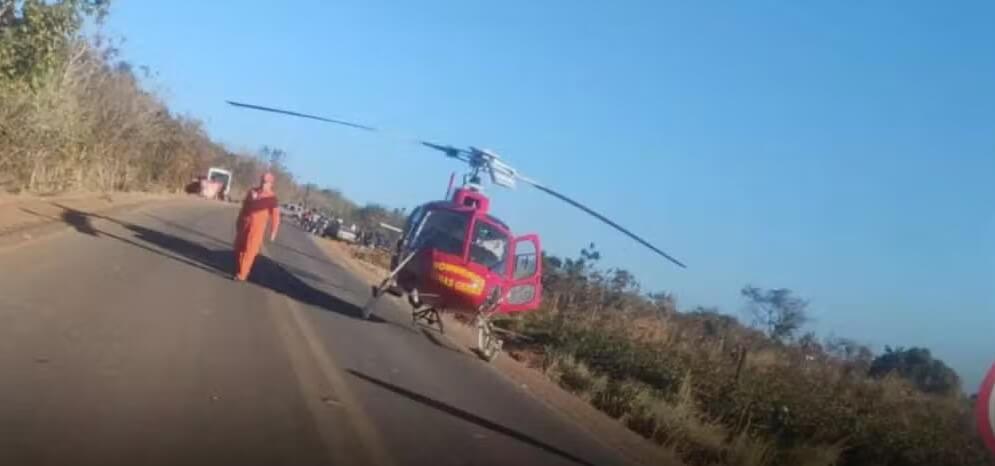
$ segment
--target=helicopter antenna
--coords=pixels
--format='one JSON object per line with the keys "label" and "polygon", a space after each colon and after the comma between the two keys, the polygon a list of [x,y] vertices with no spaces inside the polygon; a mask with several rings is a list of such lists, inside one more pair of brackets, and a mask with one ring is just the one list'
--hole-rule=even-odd
{"label": "helicopter antenna", "polygon": [[[471,188],[480,189],[480,173],[483,172],[489,175],[492,183],[505,188],[514,189],[518,180],[537,189],[567,203],[608,225],[660,256],[685,269],[685,264],[666,253],[646,240],[601,214],[575,200],[523,175],[506,163],[495,153],[489,150],[473,147],[459,148],[418,139],[408,139],[408,141],[442,152],[445,156],[463,161],[469,165],[470,171],[464,178],[464,184],[469,184]],[[238,107],[316,120],[367,131],[390,135],[383,130],[370,126],[352,122],[301,113],[275,108],[230,101],[225,101],[229,104]]]}
{"label": "helicopter antenna", "polygon": [[452,190],[455,178],[456,172],[452,172],[449,181],[444,199],[449,199],[452,192]]}

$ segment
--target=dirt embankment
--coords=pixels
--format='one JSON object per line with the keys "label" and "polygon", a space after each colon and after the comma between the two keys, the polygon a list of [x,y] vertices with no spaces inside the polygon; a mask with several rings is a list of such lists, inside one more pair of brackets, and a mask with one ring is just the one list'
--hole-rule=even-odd
{"label": "dirt embankment", "polygon": [[[618,421],[597,410],[585,401],[566,391],[538,370],[530,367],[525,363],[502,353],[491,363],[493,367],[529,394],[588,431],[594,437],[623,454],[633,462],[646,465],[682,465],[677,455],[668,449],[655,445],[628,429]],[[357,256],[357,248],[338,242],[325,239],[315,239],[325,252],[371,284],[378,284],[389,273],[384,267],[360,260]],[[445,338],[453,349],[472,354],[476,343],[476,335],[473,328],[450,315],[444,315]]]}

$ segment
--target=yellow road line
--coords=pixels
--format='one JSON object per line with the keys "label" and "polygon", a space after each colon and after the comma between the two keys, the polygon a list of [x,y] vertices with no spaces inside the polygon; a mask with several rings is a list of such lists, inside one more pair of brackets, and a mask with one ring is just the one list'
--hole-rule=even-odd
{"label": "yellow road line", "polygon": [[362,450],[373,465],[382,466],[393,466],[395,463],[389,454],[377,430],[360,406],[358,401],[349,388],[342,371],[331,356],[325,349],[312,325],[305,315],[306,310],[301,308],[300,304],[289,298],[285,298],[298,333],[302,336],[324,380],[331,388],[355,431],[362,445]]}
{"label": "yellow road line", "polygon": [[[303,338],[311,357],[325,383],[330,387],[336,399],[333,404],[343,409],[361,445],[360,449],[371,465],[380,466],[393,466],[397,464],[391,456],[377,430],[361,407],[360,403],[349,388],[342,371],[334,359],[325,349],[312,324],[306,316],[307,311],[295,300],[267,289],[267,295],[276,300],[282,300],[290,312],[293,329],[288,329],[291,323],[286,322],[285,313],[277,312],[271,314],[278,326],[285,346],[292,354],[302,339],[289,335],[292,331]],[[316,420],[319,429],[328,447],[343,446],[335,439],[341,439],[343,435],[330,429],[328,425]],[[295,372],[302,383],[308,383],[302,367],[294,367]],[[307,403],[313,410],[317,400],[312,395]],[[264,244],[263,251],[272,258],[268,245]],[[296,362],[291,353],[292,365]]]}

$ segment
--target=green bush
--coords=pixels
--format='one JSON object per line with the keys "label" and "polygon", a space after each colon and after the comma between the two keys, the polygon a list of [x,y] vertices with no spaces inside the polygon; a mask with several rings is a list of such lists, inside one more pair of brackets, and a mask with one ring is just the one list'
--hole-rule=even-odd
{"label": "green bush", "polygon": [[[854,369],[852,364],[834,357],[807,358],[797,347],[756,338],[750,330],[731,327],[720,333],[683,315],[652,319],[667,331],[647,331],[646,322],[631,314],[611,314],[592,319],[578,317],[584,314],[561,310],[540,312],[522,319],[517,326],[557,360],[555,374],[562,386],[589,399],[593,405],[645,437],[676,450],[687,464],[854,465],[868,464],[922,466],[986,465],[991,463],[970,422],[970,403],[961,394],[935,395],[923,392],[915,383],[896,375],[876,379]],[[590,382],[600,375],[609,378],[600,389],[592,389]]]}
{"label": "green bush", "polygon": [[631,380],[609,380],[604,389],[595,394],[591,401],[593,405],[610,416],[616,418],[620,418],[639,409],[646,400],[651,388],[639,382]]}

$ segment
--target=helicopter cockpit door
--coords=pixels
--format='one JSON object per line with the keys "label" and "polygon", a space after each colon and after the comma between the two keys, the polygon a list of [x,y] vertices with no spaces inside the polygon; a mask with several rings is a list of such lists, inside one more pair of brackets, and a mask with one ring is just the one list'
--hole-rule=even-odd
{"label": "helicopter cockpit door", "polygon": [[512,249],[514,261],[511,271],[511,276],[500,308],[502,312],[513,312],[531,310],[539,306],[541,299],[541,252],[539,239],[537,235],[531,234],[519,237],[514,240]]}

